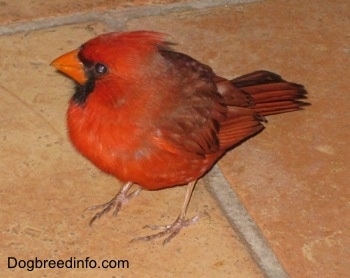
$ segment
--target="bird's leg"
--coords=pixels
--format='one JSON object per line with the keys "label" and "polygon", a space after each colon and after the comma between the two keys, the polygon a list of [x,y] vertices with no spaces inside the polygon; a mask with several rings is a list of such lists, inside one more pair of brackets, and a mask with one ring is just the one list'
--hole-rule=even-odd
{"label": "bird's leg", "polygon": [[189,183],[186,193],[184,203],[182,207],[181,212],[175,222],[169,225],[159,226],[146,225],[144,228],[149,228],[153,230],[160,229],[164,231],[151,235],[142,237],[135,238],[133,241],[139,240],[148,241],[165,236],[165,235],[169,235],[163,242],[163,246],[167,243],[179,233],[181,229],[195,223],[199,220],[200,216],[196,216],[189,219],[185,219],[186,213],[191,197],[193,191],[196,183],[196,181],[192,181],[194,182]]}
{"label": "bird's leg", "polygon": [[132,182],[127,182],[115,196],[113,199],[106,203],[101,205],[98,205],[87,208],[87,210],[92,210],[101,209],[101,211],[95,214],[92,218],[89,223],[91,227],[94,222],[94,221],[98,219],[105,214],[107,214],[110,210],[114,209],[113,215],[116,216],[120,210],[123,205],[127,203],[133,198],[137,196],[141,190],[142,189],[138,189],[128,195],[127,194],[133,184]]}

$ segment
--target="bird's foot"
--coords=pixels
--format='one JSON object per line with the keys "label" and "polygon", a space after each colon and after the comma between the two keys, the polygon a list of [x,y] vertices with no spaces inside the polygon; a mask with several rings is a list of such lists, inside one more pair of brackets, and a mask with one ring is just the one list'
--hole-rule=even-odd
{"label": "bird's foot", "polygon": [[85,210],[93,210],[102,209],[92,217],[89,223],[89,226],[93,226],[91,225],[98,219],[109,212],[110,211],[114,209],[113,214],[113,216],[117,216],[117,215],[122,207],[122,206],[126,204],[140,193],[141,189],[138,189],[128,195],[128,191],[130,188],[132,184],[131,183],[127,183],[115,196],[113,199],[106,203],[100,205],[96,205],[88,208]]}
{"label": "bird's foot", "polygon": [[179,216],[174,223],[173,223],[169,225],[147,225],[142,228],[148,228],[154,230],[163,230],[160,232],[152,235],[140,237],[133,239],[132,241],[142,240],[143,241],[150,241],[168,235],[163,241],[163,245],[167,244],[172,239],[180,232],[183,227],[187,227],[193,224],[198,222],[202,215],[198,215],[186,220],[184,217]]}

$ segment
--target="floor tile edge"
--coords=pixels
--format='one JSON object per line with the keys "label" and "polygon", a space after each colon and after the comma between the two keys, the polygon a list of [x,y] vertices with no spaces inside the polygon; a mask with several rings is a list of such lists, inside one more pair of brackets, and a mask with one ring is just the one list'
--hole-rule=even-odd
{"label": "floor tile edge", "polygon": [[203,179],[204,182],[207,189],[217,201],[220,207],[230,224],[240,237],[249,251],[253,258],[263,271],[266,277],[277,278],[287,278],[289,276],[280,263],[257,225],[239,199],[223,175],[219,167],[216,165]]}

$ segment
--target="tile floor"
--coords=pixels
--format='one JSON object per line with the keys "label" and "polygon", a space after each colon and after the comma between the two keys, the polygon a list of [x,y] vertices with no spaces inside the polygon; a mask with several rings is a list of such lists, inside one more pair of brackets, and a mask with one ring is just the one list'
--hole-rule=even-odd
{"label": "tile floor", "polygon": [[[346,169],[350,159],[350,125],[348,82],[350,75],[350,6],[348,0],[323,1],[319,0],[303,1],[271,0],[237,4],[233,1],[178,1],[174,0],[152,1],[137,0],[133,1],[33,1],[2,0],[0,4],[0,41],[1,49],[0,96],[1,130],[0,161],[0,235],[2,247],[0,251],[0,277],[73,277],[243,277],[262,277],[266,275],[241,239],[232,228],[210,194],[201,183],[196,187],[189,211],[189,216],[206,211],[211,217],[204,218],[196,225],[185,230],[164,248],[159,240],[151,243],[129,242],[134,237],[147,233],[142,227],[146,224],[170,222],[175,218],[181,205],[185,189],[181,187],[155,192],[144,192],[127,206],[116,219],[110,216],[104,217],[91,228],[87,224],[92,214],[83,210],[89,206],[107,201],[118,190],[119,184],[115,179],[100,172],[73,150],[67,139],[65,124],[65,112],[73,84],[48,66],[51,60],[63,53],[77,47],[86,40],[105,31],[120,30],[152,29],[169,33],[177,44],[176,48],[212,66],[218,74],[228,77],[234,76],[258,69],[268,69],[281,74],[287,79],[302,83],[307,87],[312,105],[303,111],[270,117],[266,130],[227,154],[219,163],[220,169],[259,228],[289,277],[350,277],[350,179]],[[71,257],[78,259],[89,257],[99,262],[103,259],[129,260],[129,268],[119,269],[36,269],[32,271],[20,268],[8,268],[9,256],[26,261],[34,258],[67,260]]]}

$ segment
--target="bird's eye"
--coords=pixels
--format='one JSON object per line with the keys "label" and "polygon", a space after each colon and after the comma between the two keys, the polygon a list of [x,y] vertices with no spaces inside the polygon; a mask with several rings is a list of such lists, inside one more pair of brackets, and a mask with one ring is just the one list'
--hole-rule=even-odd
{"label": "bird's eye", "polygon": [[107,68],[104,64],[100,63],[96,63],[98,64],[95,64],[95,69],[96,73],[101,74],[101,75],[107,73]]}

